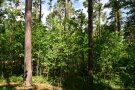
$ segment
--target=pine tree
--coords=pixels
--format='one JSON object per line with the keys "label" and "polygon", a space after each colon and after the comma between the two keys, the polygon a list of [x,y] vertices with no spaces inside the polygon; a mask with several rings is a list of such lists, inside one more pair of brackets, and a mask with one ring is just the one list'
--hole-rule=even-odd
{"label": "pine tree", "polygon": [[93,57],[92,44],[93,44],[92,40],[93,26],[93,0],[88,0],[88,50],[89,48],[88,53],[88,90],[93,90]]}
{"label": "pine tree", "polygon": [[31,55],[31,23],[32,9],[32,0],[26,0],[25,13],[25,49],[24,64],[24,82],[27,86],[31,85],[32,81],[32,70]]}
{"label": "pine tree", "polygon": [[121,7],[122,9],[122,3],[121,5],[122,0],[111,0],[104,6],[107,8],[111,8],[112,9],[110,14],[111,14],[110,18],[114,18],[115,26],[115,31],[119,32],[119,34],[121,30],[120,17],[121,17],[120,12]]}

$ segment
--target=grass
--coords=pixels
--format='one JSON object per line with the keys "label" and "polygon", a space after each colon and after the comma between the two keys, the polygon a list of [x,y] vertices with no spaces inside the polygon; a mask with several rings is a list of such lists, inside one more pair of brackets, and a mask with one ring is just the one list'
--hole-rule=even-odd
{"label": "grass", "polygon": [[23,85],[23,77],[21,76],[12,76],[8,78],[0,77],[0,90],[25,90],[23,89],[28,90],[62,90],[62,88],[54,86],[49,83],[46,78],[38,76],[33,76],[32,79],[33,82],[32,87],[27,87]]}
{"label": "grass", "polygon": [[[83,78],[78,76],[76,77],[71,77],[63,79],[62,83],[62,87],[63,87],[67,90],[86,90],[87,85],[87,81],[84,79],[85,77]],[[23,77],[21,76],[12,76],[7,79],[3,77],[0,77],[0,90],[14,90],[17,86],[19,89],[20,90],[22,88],[27,88],[23,86],[22,85],[23,81]],[[62,90],[62,88],[54,86],[55,85],[59,84],[57,83],[58,84],[53,84],[52,82],[47,80],[45,77],[37,76],[33,76],[32,79],[33,83],[33,87],[37,89],[33,89],[31,90],[36,90],[40,89],[41,90],[53,90],[52,88],[56,88],[55,90]],[[100,78],[100,82],[99,80],[94,80],[99,82],[94,82],[94,90],[119,90],[123,89],[125,90],[125,89],[122,85],[121,87],[118,83],[117,84],[115,80],[114,82],[114,78],[112,81],[108,80],[104,80],[106,79],[102,80]],[[135,90],[131,88],[127,88],[129,89],[126,89],[127,90]]]}
{"label": "grass", "polygon": [[15,89],[14,86],[2,85],[1,87],[0,85],[0,90],[14,90]]}
{"label": "grass", "polygon": [[[7,80],[10,82],[23,82],[23,77],[21,76],[12,76],[8,78],[0,77],[0,82],[4,82],[3,83],[5,82],[6,84]],[[46,78],[39,76],[33,76],[32,79],[33,83],[49,83]]]}
{"label": "grass", "polygon": [[53,86],[52,85],[44,84],[37,84],[37,83],[32,85],[32,86],[27,87],[22,84],[13,84],[11,83],[10,85],[4,84],[0,84],[0,90],[64,90],[62,88]]}

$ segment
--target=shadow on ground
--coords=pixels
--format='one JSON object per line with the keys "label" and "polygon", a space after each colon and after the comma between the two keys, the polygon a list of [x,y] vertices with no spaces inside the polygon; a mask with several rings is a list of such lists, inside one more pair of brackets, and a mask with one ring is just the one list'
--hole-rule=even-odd
{"label": "shadow on ground", "polygon": [[[83,79],[85,78],[80,77],[72,77],[65,79],[64,86],[63,88],[65,88],[65,90],[87,90],[87,81]],[[106,85],[102,83],[94,83],[93,90],[114,90],[108,85]]]}
{"label": "shadow on ground", "polygon": [[2,83],[0,86],[0,90],[64,90],[61,88],[50,85],[42,84],[33,84],[32,86],[28,87],[24,86],[21,84],[13,84],[7,85],[9,84],[4,84],[2,85]]}
{"label": "shadow on ground", "polygon": [[0,90],[15,90],[15,87],[17,86],[11,85],[1,85],[0,88]]}

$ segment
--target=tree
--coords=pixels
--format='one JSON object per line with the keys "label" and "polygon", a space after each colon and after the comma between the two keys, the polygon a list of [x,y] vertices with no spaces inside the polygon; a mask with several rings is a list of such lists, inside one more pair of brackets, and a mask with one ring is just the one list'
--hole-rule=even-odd
{"label": "tree", "polygon": [[135,16],[135,1],[133,0],[129,0],[131,1],[124,2],[125,6],[125,8],[129,10],[127,13],[127,19],[125,23],[124,33],[124,37],[127,42],[130,43],[133,41],[134,41],[135,37],[135,30],[134,32],[135,24],[135,18],[134,20]]}
{"label": "tree", "polygon": [[65,0],[65,18],[68,18],[68,0]]}
{"label": "tree", "polygon": [[64,27],[64,31],[66,31],[66,27],[68,16],[68,10],[67,6],[68,4],[68,0],[65,0],[65,20]]}
{"label": "tree", "polygon": [[29,86],[30,84],[31,86],[32,80],[32,70],[31,55],[31,18],[32,14],[31,16],[32,12],[32,0],[26,0],[25,13],[25,49],[24,64],[24,83]]}
{"label": "tree", "polygon": [[41,22],[42,14],[42,0],[35,0],[33,4],[35,8],[36,15],[36,19],[40,20],[38,21]]}
{"label": "tree", "polygon": [[[103,6],[101,2],[101,0],[94,0],[93,3],[93,24],[94,28],[93,26],[93,31],[96,31],[94,32],[95,36],[100,37],[102,32],[101,26],[102,28],[103,23],[105,23],[106,19],[105,13],[103,11]],[[102,24],[101,22],[102,20]]]}
{"label": "tree", "polygon": [[105,7],[110,8],[112,9],[111,14],[110,12],[111,16],[110,18],[114,18],[115,26],[115,31],[120,32],[121,28],[120,19],[121,14],[120,16],[120,9],[121,9],[123,5],[122,2],[121,4],[122,0],[110,0],[105,6]]}
{"label": "tree", "polygon": [[40,0],[39,3],[40,1],[40,5],[39,16],[39,20],[41,23],[42,11],[42,1]]}
{"label": "tree", "polygon": [[50,4],[49,2],[50,8],[50,18],[51,28],[52,26],[52,14],[53,10],[52,3],[53,0],[50,0]]}
{"label": "tree", "polygon": [[93,26],[93,19],[92,21],[93,15],[93,0],[88,0],[88,90],[92,90],[93,88],[93,57],[92,44],[92,40]]}
{"label": "tree", "polygon": [[22,17],[22,0],[20,0],[20,14]]}

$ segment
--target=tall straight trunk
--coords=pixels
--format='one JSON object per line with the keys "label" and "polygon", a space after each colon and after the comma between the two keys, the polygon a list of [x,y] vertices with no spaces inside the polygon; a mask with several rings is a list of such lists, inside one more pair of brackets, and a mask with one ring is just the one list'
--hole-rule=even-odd
{"label": "tall straight trunk", "polygon": [[42,11],[42,1],[41,0],[39,1],[40,5],[39,14],[39,20],[41,23]]}
{"label": "tall straight trunk", "polygon": [[42,11],[41,8],[42,10],[42,5],[41,0],[37,0],[36,2],[35,0],[36,6],[35,5],[36,11],[36,19],[40,20],[38,21],[41,22],[41,18],[42,14],[41,15]]}
{"label": "tall straight trunk", "polygon": [[120,34],[120,19],[119,10],[117,10],[116,13],[116,22],[117,26],[117,30]]}
{"label": "tall straight trunk", "polygon": [[64,31],[66,31],[66,26],[68,15],[68,10],[67,5],[68,7],[67,3],[68,5],[68,0],[65,0],[65,20],[64,27]]}
{"label": "tall straight trunk", "polygon": [[67,19],[68,13],[68,0],[65,0],[65,19]]}
{"label": "tall straight trunk", "polygon": [[93,0],[88,0],[88,90],[93,90],[93,54],[92,47],[93,39],[92,41],[93,27]]}
{"label": "tall straight trunk", "polygon": [[62,1],[60,0],[59,5],[59,10],[60,14],[59,12],[60,16],[60,24],[61,26],[62,14]]}
{"label": "tall straight trunk", "polygon": [[53,13],[52,6],[52,0],[50,0],[50,17],[49,15],[50,21],[50,23],[51,29],[53,25],[52,24],[52,17],[53,19],[52,11]]}
{"label": "tall straight trunk", "polygon": [[39,11],[40,7],[39,9],[40,0],[35,1],[36,5],[35,4],[36,12],[36,19],[39,19]]}
{"label": "tall straight trunk", "polygon": [[52,0],[50,0],[50,13],[52,13]]}
{"label": "tall straight trunk", "polygon": [[37,71],[37,76],[39,76],[39,57],[40,53],[38,53],[37,65],[36,67]]}
{"label": "tall straight trunk", "polygon": [[20,14],[22,17],[22,0],[20,0]]}
{"label": "tall straight trunk", "polygon": [[115,22],[116,30],[115,31],[119,33],[120,33],[120,19],[119,10],[117,8],[115,11]]}
{"label": "tall straight trunk", "polygon": [[99,0],[99,4],[98,17],[98,31],[99,35],[98,35],[100,38],[101,34],[101,28],[100,30],[101,27],[100,23],[101,25],[101,19],[100,21],[101,15],[101,5],[100,0]]}
{"label": "tall straight trunk", "polygon": [[25,50],[24,54],[25,52],[24,61],[24,83],[27,85],[31,85],[32,81],[32,69],[31,54],[31,23],[32,9],[32,0],[26,0],[25,13]]}
{"label": "tall straight trunk", "polygon": [[52,0],[50,0],[50,16],[52,20]]}
{"label": "tall straight trunk", "polygon": [[116,26],[116,30],[120,35],[120,15],[119,11],[120,11],[119,5],[119,1],[117,0],[116,1],[116,7],[114,8],[115,14],[115,22]]}

